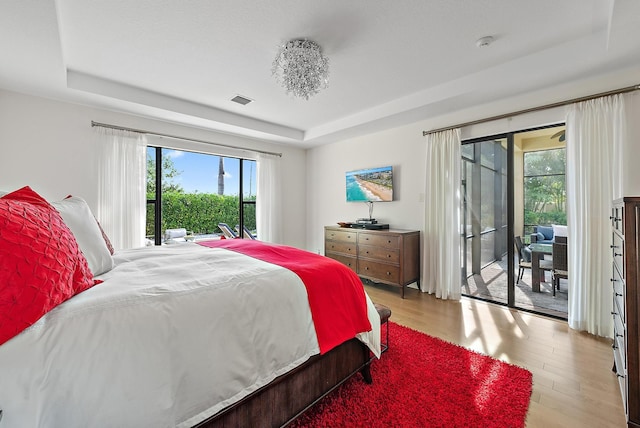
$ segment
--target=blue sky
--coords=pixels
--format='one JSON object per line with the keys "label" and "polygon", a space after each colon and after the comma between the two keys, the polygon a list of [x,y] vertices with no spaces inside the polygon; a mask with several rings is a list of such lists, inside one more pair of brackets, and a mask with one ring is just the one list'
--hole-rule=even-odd
{"label": "blue sky", "polygon": [[360,174],[368,172],[390,171],[392,171],[392,166],[383,166],[385,167],[370,168],[362,169],[354,171],[350,171],[346,172],[346,175],[353,175]]}
{"label": "blue sky", "polygon": [[[163,155],[171,158],[176,169],[181,174],[173,180],[188,193],[218,193],[218,180],[219,156],[174,150],[163,150]],[[225,178],[224,195],[237,195],[239,187],[239,170],[240,160],[233,158],[224,158]],[[244,178],[245,196],[248,195],[249,185],[249,180],[251,184],[251,195],[256,195],[256,173],[255,169],[256,165],[254,161],[245,162]],[[251,179],[248,177],[252,175]]]}

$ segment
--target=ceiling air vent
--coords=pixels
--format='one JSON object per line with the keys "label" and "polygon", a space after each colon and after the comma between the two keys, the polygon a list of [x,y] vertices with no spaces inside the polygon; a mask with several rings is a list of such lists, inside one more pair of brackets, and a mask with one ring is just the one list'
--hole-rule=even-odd
{"label": "ceiling air vent", "polygon": [[230,100],[232,101],[242,105],[246,105],[252,102],[253,100],[246,97],[240,95],[236,95],[235,97]]}

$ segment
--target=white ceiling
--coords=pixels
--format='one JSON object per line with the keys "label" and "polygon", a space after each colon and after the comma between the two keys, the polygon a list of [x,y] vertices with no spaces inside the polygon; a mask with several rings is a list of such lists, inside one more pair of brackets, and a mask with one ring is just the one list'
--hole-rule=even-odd
{"label": "white ceiling", "polygon": [[[0,88],[267,140],[309,147],[456,111],[556,86],[584,96],[577,85],[617,73],[617,81],[606,83],[608,90],[640,81],[640,0],[485,0],[463,1],[423,0],[275,0],[271,1],[219,0],[4,0],[0,1]],[[329,87],[307,101],[288,96],[271,75],[271,66],[280,45],[293,38],[306,38],[316,41],[330,61]],[[477,48],[476,40],[489,34],[496,39],[488,48]],[[237,94],[256,100],[245,107],[230,101]]]}

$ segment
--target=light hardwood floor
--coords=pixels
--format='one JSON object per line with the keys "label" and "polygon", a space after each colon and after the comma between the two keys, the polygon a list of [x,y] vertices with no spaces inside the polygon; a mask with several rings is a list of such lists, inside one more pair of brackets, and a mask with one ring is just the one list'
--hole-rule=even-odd
{"label": "light hardwood floor", "polygon": [[626,427],[624,412],[616,375],[611,371],[613,360],[610,340],[571,330],[565,322],[467,298],[457,302],[442,300],[413,289],[405,290],[405,300],[400,298],[399,289],[390,286],[367,284],[365,289],[373,301],[390,307],[392,311],[391,321],[423,332],[528,369],[533,373],[533,390],[527,418],[527,427]]}

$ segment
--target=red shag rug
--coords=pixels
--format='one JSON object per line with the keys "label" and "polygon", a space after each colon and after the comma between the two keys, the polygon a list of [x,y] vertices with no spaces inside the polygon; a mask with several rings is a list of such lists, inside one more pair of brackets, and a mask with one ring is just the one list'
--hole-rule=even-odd
{"label": "red shag rug", "polygon": [[390,347],[380,360],[374,360],[371,366],[373,384],[367,385],[359,374],[352,378],[317,404],[293,423],[292,427],[454,427],[524,427],[532,389],[532,374],[527,370],[469,350],[397,324],[390,322]]}

